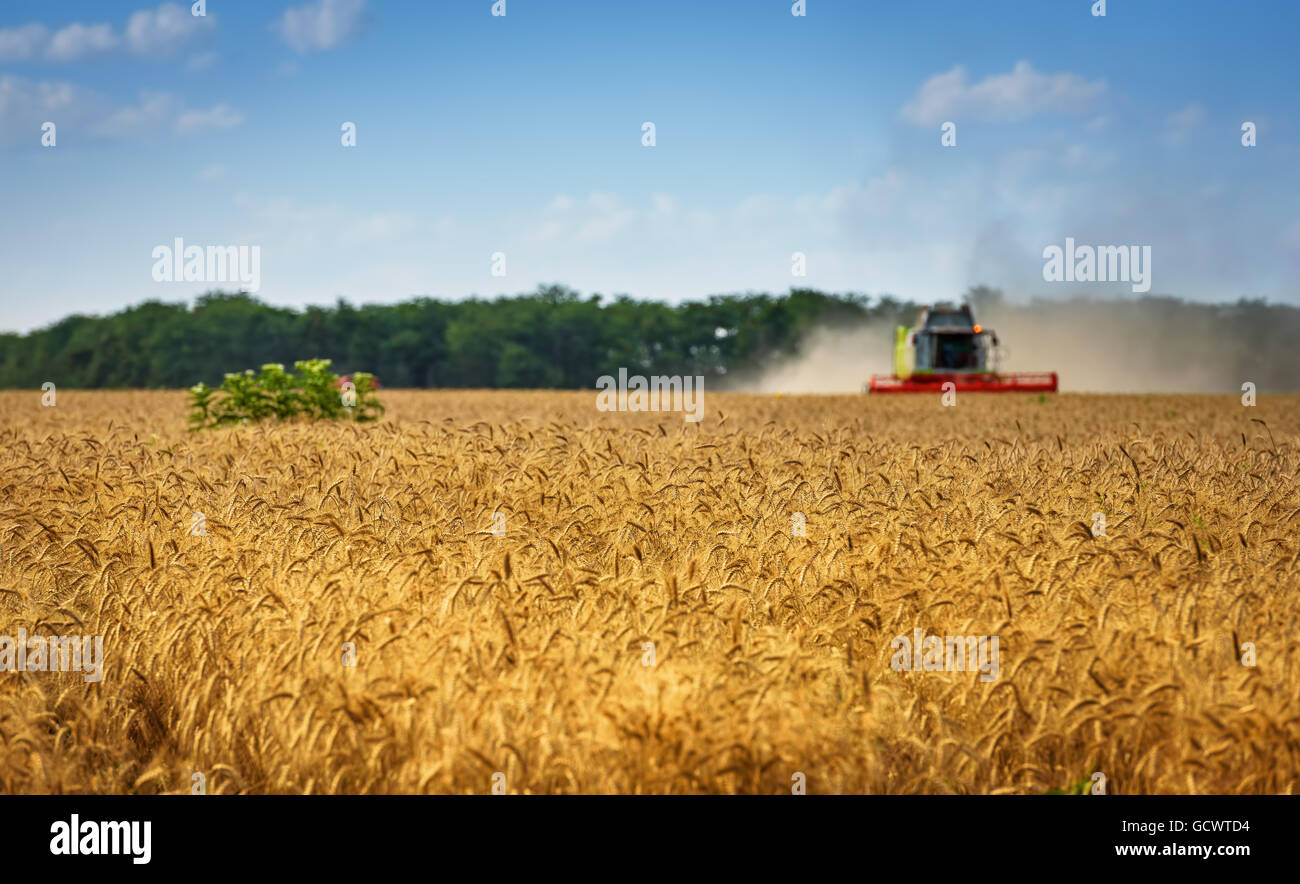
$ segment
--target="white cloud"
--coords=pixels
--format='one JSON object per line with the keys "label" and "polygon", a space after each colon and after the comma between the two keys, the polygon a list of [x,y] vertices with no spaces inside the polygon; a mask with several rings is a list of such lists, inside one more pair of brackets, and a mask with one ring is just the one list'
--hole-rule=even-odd
{"label": "white cloud", "polygon": [[160,58],[174,56],[198,34],[215,26],[215,15],[193,16],[188,7],[169,2],[152,9],[138,10],[130,16],[122,33],[118,34],[111,24],[74,22],[52,33],[44,24],[34,23],[18,27],[0,29],[0,63],[41,59],[54,62],[75,62],[99,53],[104,53],[126,48],[139,57]]}
{"label": "white cloud", "polygon": [[208,129],[229,129],[240,125],[244,119],[244,115],[225,104],[219,104],[207,110],[189,110],[181,112],[175,122],[175,131],[180,134],[193,134]]}
{"label": "white cloud", "polygon": [[120,108],[99,119],[91,128],[91,134],[108,138],[124,138],[138,136],[158,129],[170,122],[174,131],[181,135],[192,135],[206,130],[232,128],[241,124],[244,119],[243,114],[225,104],[219,104],[209,109],[187,109],[179,98],[169,93],[153,92],[142,92],[138,104]]}
{"label": "white cloud", "polygon": [[92,133],[101,137],[118,138],[130,137],[154,129],[175,113],[179,105],[174,97],[166,93],[144,92],[139,104],[118,109],[92,127]]}
{"label": "white cloud", "polygon": [[41,124],[47,120],[62,124],[75,121],[85,116],[93,104],[90,96],[78,87],[70,83],[36,82],[10,75],[0,76],[0,143],[10,143],[28,138],[33,146],[39,143]]}
{"label": "white cloud", "polygon": [[949,120],[1016,121],[1044,112],[1079,113],[1086,112],[1107,89],[1105,80],[1089,81],[1078,75],[1069,73],[1045,74],[1035,71],[1028,61],[1019,61],[1011,73],[993,75],[974,83],[969,82],[967,71],[960,65],[945,73],[935,75],[928,79],[902,109],[903,118],[917,125],[930,125]]}
{"label": "white cloud", "polygon": [[336,48],[356,36],[362,26],[365,9],[365,0],[316,0],[309,3],[286,10],[278,25],[281,37],[288,46],[300,54]]}
{"label": "white cloud", "polygon": [[46,58],[53,61],[75,61],[96,53],[109,51],[118,47],[118,39],[109,24],[84,25],[79,23],[74,23],[59,30],[50,41],[46,49]]}
{"label": "white cloud", "polygon": [[0,62],[24,61],[36,56],[47,43],[49,30],[37,22],[20,27],[0,29]]}
{"label": "white cloud", "polygon": [[132,52],[141,57],[165,57],[174,55],[192,38],[205,29],[215,26],[215,15],[194,16],[188,7],[183,7],[174,3],[164,3],[154,10],[140,10],[132,14],[125,29],[126,40]]}
{"label": "white cloud", "polygon": [[864,219],[886,220],[897,217],[898,211],[904,207],[905,177],[896,169],[892,168],[862,184],[834,187],[815,207],[815,212],[846,221],[860,221]]}
{"label": "white cloud", "polygon": [[525,239],[534,242],[545,242],[568,240],[584,243],[603,242],[612,239],[635,223],[644,213],[626,205],[617,194],[595,190],[582,200],[577,200],[566,194],[558,194],[543,210],[540,217],[525,234]]}
{"label": "white cloud", "polygon": [[199,174],[200,181],[213,181],[218,179],[224,177],[228,170],[226,166],[218,164],[205,167]]}
{"label": "white cloud", "polygon": [[330,249],[356,247],[380,243],[392,246],[406,246],[411,242],[430,238],[436,231],[433,225],[413,213],[401,211],[355,211],[336,204],[302,206],[287,198],[259,200],[242,191],[234,197],[235,205],[247,212],[255,232],[253,238],[269,239],[283,237],[285,242],[294,248],[321,246]]}
{"label": "white cloud", "polygon": [[63,109],[72,102],[77,88],[71,84],[65,83],[32,82],[12,75],[0,76],[0,113],[27,106],[46,111]]}

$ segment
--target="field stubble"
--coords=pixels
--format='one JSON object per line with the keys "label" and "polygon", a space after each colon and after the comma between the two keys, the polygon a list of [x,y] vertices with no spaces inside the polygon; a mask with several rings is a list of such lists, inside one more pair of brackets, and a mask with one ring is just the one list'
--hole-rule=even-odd
{"label": "field stubble", "polygon": [[[87,684],[78,672],[0,672],[0,792],[190,792],[192,772],[204,773],[208,793],[487,793],[498,771],[508,793],[788,793],[798,771],[812,793],[1039,793],[1105,774],[1110,793],[1293,793],[1300,767],[1300,487],[1300,399],[1191,396],[965,396],[951,409],[934,397],[769,397],[709,393],[702,423],[673,414],[597,413],[593,393],[386,391],[387,418],[378,424],[267,424],[186,434],[182,393],[59,391],[57,407],[41,408],[39,392],[0,392],[0,635],[104,635],[104,680]],[[972,672],[895,672],[890,640],[920,627],[928,634],[999,635],[1001,672],[991,684]],[[1093,513],[1105,512],[1106,536],[1092,536]],[[1256,666],[1240,662],[1245,642],[1256,647]],[[355,666],[343,666],[344,642],[355,643]]]}

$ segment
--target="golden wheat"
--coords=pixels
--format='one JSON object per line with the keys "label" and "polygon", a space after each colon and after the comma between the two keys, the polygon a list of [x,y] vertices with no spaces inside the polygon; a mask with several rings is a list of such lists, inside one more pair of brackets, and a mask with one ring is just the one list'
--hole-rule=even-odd
{"label": "golden wheat", "polygon": [[[0,792],[188,792],[197,771],[211,793],[488,793],[498,772],[508,793],[788,793],[798,771],[812,793],[1041,793],[1104,773],[1111,793],[1293,793],[1300,768],[1300,541],[1300,399],[1268,396],[1249,409],[1233,397],[965,396],[951,409],[934,397],[764,397],[709,393],[700,424],[670,413],[598,413],[592,393],[386,392],[387,418],[377,425],[292,423],[184,433],[182,394],[60,391],[51,409],[33,392],[0,393],[0,635],[104,635],[104,679],[88,684],[78,672],[0,672]],[[1002,666],[991,684],[974,672],[898,672],[891,665],[891,640],[921,627],[927,634],[998,635]],[[1106,535],[1093,537],[1094,512],[1105,512]]]}

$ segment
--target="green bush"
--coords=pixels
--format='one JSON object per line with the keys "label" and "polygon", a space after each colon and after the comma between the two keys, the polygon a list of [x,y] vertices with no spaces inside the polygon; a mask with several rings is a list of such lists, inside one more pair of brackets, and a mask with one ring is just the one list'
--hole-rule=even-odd
{"label": "green bush", "polygon": [[385,409],[377,400],[373,375],[362,372],[352,374],[353,390],[341,386],[339,377],[329,370],[330,360],[315,359],[295,362],[296,373],[286,372],[282,364],[265,364],[259,374],[250,369],[240,373],[227,373],[219,389],[200,383],[190,389],[190,431],[272,418],[286,420],[301,416],[314,420],[327,419],[377,420]]}

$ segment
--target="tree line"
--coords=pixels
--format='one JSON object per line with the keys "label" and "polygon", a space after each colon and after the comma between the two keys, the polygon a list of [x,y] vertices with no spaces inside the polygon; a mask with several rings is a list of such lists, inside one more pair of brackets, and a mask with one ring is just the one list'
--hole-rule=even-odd
{"label": "tree line", "polygon": [[[314,358],[331,358],[335,372],[370,371],[386,387],[593,389],[598,378],[624,367],[632,374],[702,375],[713,389],[725,387],[727,377],[745,376],[794,356],[815,328],[878,329],[913,323],[918,305],[889,295],[839,294],[800,288],[778,295],[763,293],[728,294],[674,304],[618,296],[610,299],[554,285],[516,296],[448,301],[424,297],[393,304],[355,306],[340,298],[333,307],[313,306],[300,310],[268,305],[245,293],[209,292],[191,304],[148,301],[107,316],[74,315],[27,334],[0,334],[0,388],[37,388],[47,380],[69,388],[184,388],[201,382],[217,386],[227,372]],[[1300,386],[1300,308],[1254,301],[1215,305],[1162,297],[1096,302],[1079,298],[1010,305],[998,290],[978,285],[964,293],[979,318],[1022,319],[1074,328],[1084,318],[1103,315],[1116,327],[1132,330],[1138,349],[1159,345],[1161,361],[1203,362],[1208,345],[1225,351],[1225,384],[1238,374],[1262,381],[1278,392]],[[863,347],[890,349],[888,336],[864,334]],[[1027,327],[1021,338],[1039,335]]]}
{"label": "tree line", "polygon": [[724,295],[673,305],[624,297],[583,296],[563,286],[545,286],[534,293],[488,300],[474,298],[455,302],[421,298],[394,304],[355,306],[341,299],[332,307],[310,306],[302,311],[269,305],[243,293],[210,292],[189,304],[148,301],[104,317],[74,315],[24,335],[0,334],[0,388],[28,388],[49,380],[70,388],[182,388],[201,382],[219,385],[226,372],[320,357],[331,359],[336,372],[368,371],[386,387],[593,389],[598,377],[626,366],[631,372],[702,375],[713,378],[795,352],[800,337],[817,323],[854,321],[909,312],[909,306],[887,296],[872,303],[865,297],[797,289],[779,297],[765,294]]}

